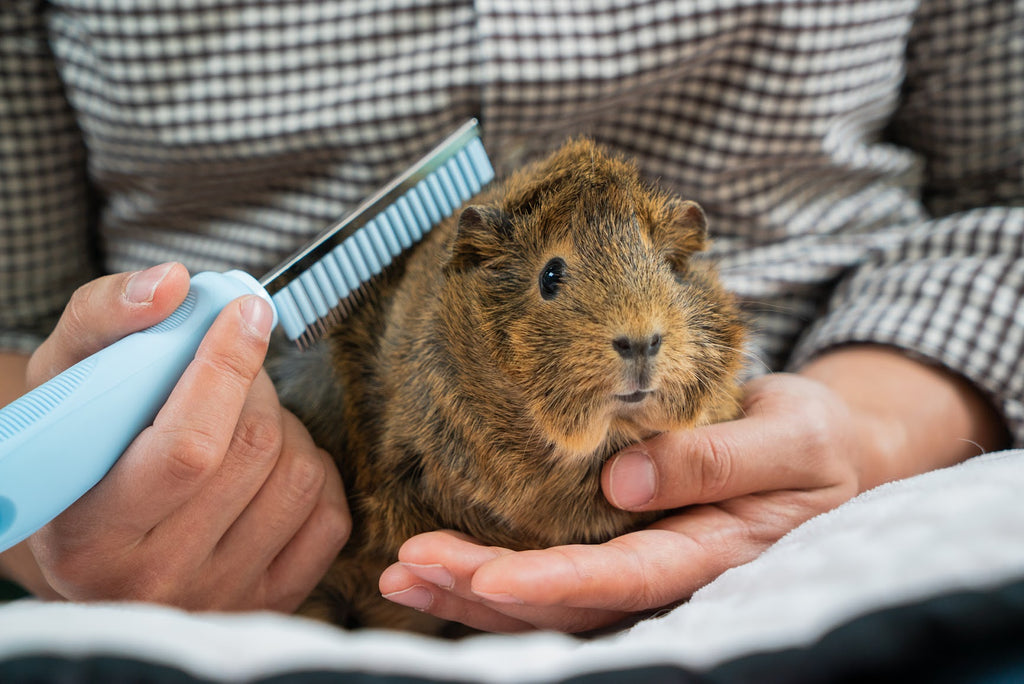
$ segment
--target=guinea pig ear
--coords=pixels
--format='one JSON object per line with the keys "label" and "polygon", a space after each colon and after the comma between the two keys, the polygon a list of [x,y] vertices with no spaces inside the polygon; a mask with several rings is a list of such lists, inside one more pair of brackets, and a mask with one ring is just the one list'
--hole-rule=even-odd
{"label": "guinea pig ear", "polygon": [[704,250],[707,246],[707,218],[701,207],[695,202],[687,200],[671,199],[665,205],[655,228],[656,238],[667,247],[669,260],[675,268],[681,268],[692,253]]}
{"label": "guinea pig ear", "polygon": [[457,229],[452,246],[452,251],[446,269],[463,270],[477,267],[504,254],[503,246],[512,228],[508,217],[502,210],[492,207],[472,205],[462,209],[458,219]]}

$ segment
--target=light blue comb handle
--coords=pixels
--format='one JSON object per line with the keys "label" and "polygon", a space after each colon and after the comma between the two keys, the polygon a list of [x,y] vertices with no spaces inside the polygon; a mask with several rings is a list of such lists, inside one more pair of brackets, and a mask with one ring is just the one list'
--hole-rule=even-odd
{"label": "light blue comb handle", "polygon": [[97,483],[142,430],[149,426],[194,355],[213,320],[228,302],[245,294],[259,294],[269,301],[269,297],[255,279],[243,272],[233,271],[223,274],[207,272],[194,275],[186,300],[169,318],[154,327],[129,336],[91,356],[0,410],[0,552],[19,542],[58,515]]}

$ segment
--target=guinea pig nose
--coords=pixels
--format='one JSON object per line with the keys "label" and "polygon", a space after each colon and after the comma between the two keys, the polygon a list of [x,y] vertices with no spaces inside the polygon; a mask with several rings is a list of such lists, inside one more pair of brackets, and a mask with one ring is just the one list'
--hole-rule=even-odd
{"label": "guinea pig nose", "polygon": [[653,356],[657,354],[660,349],[662,341],[661,335],[656,333],[657,334],[652,335],[649,341],[647,352],[648,356]]}
{"label": "guinea pig nose", "polygon": [[625,359],[633,359],[645,356],[652,357],[658,353],[662,342],[662,338],[660,334],[656,333],[646,338],[632,338],[625,336],[616,337],[612,342],[612,346],[621,357]]}

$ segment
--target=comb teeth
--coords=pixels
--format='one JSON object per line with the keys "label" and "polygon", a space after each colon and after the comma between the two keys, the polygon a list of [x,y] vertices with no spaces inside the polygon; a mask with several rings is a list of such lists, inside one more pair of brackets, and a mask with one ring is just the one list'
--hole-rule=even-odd
{"label": "comb teeth", "polygon": [[308,347],[350,314],[354,306],[363,303],[365,286],[402,252],[421,240],[426,233],[454,212],[493,178],[494,172],[477,132],[476,121],[470,121],[345,219],[324,232],[308,246],[265,277],[262,282],[272,297],[285,335],[302,348]]}

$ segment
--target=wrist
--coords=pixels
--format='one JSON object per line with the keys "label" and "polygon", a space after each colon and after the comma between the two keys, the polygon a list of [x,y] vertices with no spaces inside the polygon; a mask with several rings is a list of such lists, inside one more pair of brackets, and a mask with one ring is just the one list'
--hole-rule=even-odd
{"label": "wrist", "polygon": [[825,384],[845,402],[855,423],[861,461],[858,465],[862,491],[884,482],[955,464],[978,454],[1007,447],[1009,439],[1002,419],[980,391],[963,378],[948,370],[919,361],[893,348],[876,345],[856,345],[831,350],[817,357],[800,370],[801,374]]}

